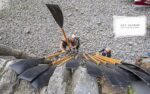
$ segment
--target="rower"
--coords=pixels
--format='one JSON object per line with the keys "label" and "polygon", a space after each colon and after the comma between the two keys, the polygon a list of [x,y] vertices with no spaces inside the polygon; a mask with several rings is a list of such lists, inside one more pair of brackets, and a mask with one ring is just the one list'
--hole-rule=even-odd
{"label": "rower", "polygon": [[99,52],[104,56],[111,57],[111,50],[109,48],[105,48],[100,51]]}
{"label": "rower", "polygon": [[[71,51],[79,53],[78,52],[80,46],[80,42],[79,37],[78,37],[74,34],[70,37],[72,38],[68,38],[69,44],[70,42],[71,50]],[[62,39],[60,45],[60,49],[63,50],[69,50],[67,43],[65,39]]]}

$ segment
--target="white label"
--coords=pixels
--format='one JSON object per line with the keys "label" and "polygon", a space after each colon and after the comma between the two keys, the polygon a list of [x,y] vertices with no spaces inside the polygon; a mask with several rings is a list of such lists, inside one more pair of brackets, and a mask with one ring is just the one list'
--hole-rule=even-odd
{"label": "white label", "polygon": [[116,39],[118,37],[124,37],[139,36],[144,36],[146,33],[146,16],[131,17],[121,16],[113,16],[113,27]]}

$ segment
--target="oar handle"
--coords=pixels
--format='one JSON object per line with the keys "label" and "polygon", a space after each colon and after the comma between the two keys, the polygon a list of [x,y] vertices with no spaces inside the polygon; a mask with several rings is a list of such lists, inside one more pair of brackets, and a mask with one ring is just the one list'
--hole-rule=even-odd
{"label": "oar handle", "polygon": [[63,33],[65,39],[69,48],[70,49],[71,49],[69,41],[63,28],[61,28],[61,30]]}
{"label": "oar handle", "polygon": [[94,63],[98,65],[100,62],[97,60],[92,56],[88,54],[87,55],[90,59],[90,60],[94,61]]}
{"label": "oar handle", "polygon": [[70,58],[70,56],[66,56],[56,61],[52,62],[53,65],[56,65],[65,60],[69,58]]}
{"label": "oar handle", "polygon": [[46,57],[48,59],[50,59],[59,55],[64,53],[66,51],[62,50],[57,52],[56,52]]}

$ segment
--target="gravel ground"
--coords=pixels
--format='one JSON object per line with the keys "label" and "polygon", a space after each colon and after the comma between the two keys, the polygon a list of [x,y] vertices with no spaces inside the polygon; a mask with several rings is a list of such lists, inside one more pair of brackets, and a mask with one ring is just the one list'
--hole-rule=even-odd
{"label": "gravel ground", "polygon": [[[11,9],[7,8],[0,11],[0,44],[4,44],[8,46],[18,49],[41,56],[54,52],[59,49],[59,45],[62,33],[58,32],[59,28],[48,10],[45,5],[47,3],[52,3],[60,5],[63,11],[65,23],[64,21],[64,28],[67,34],[70,35],[77,29],[78,34],[81,38],[82,43],[81,46],[81,51],[91,52],[95,52],[100,50],[105,47],[110,47],[113,51],[113,57],[129,62],[132,62],[137,57],[145,54],[150,51],[150,33],[143,37],[137,37],[123,38],[115,39],[114,37],[112,24],[113,22],[113,15],[126,16],[131,16],[146,15],[148,25],[150,22],[150,8],[138,8],[134,6],[125,0],[62,0],[10,0],[13,2],[10,2]],[[150,30],[147,31],[150,32]]]}

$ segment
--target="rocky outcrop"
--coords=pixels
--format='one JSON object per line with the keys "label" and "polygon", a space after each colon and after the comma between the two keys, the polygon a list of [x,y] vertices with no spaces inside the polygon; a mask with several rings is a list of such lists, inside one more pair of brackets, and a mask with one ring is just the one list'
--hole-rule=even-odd
{"label": "rocky outcrop", "polygon": [[87,72],[86,68],[80,67],[79,66],[78,71],[77,69],[73,75],[72,84],[72,93],[70,94],[99,94],[99,92],[98,83],[97,83],[95,78],[91,77],[88,73],[87,75]]}
{"label": "rocky outcrop", "polygon": [[150,57],[142,57],[138,59],[136,63],[137,65],[149,71],[150,71]]}
{"label": "rocky outcrop", "polygon": [[11,88],[14,83],[15,83],[17,79],[17,74],[16,76],[15,72],[12,72],[14,71],[10,69],[9,66],[10,64],[14,63],[14,61],[10,61],[4,60],[0,62],[0,63],[6,65],[2,67],[4,68],[1,69],[0,78],[0,93],[3,94],[11,94],[9,93],[13,91],[11,89],[13,88]]}
{"label": "rocky outcrop", "polygon": [[113,87],[108,81],[107,82],[105,78],[102,78],[100,81],[102,88],[101,86],[102,90],[102,94],[129,94],[127,93],[128,89],[126,86],[126,88],[124,87],[114,87],[116,86]]}
{"label": "rocky outcrop", "polygon": [[53,74],[53,75],[50,79],[47,91],[48,91],[48,94],[66,94],[67,88],[67,84],[69,79],[71,75],[70,76],[69,71],[66,70],[64,64],[63,66],[57,67]]}
{"label": "rocky outcrop", "polygon": [[14,63],[19,60],[10,60],[0,59],[0,70],[1,68],[0,75],[0,94],[99,94],[99,89],[95,78],[91,77],[86,71],[86,68],[80,67],[75,71],[72,72],[72,71],[66,69],[65,66],[65,65],[57,67],[54,72],[49,81],[49,83],[47,87],[43,87],[42,89],[38,90],[34,89],[30,84],[30,83],[24,80],[20,80],[18,79],[16,74],[9,66],[9,65]]}

